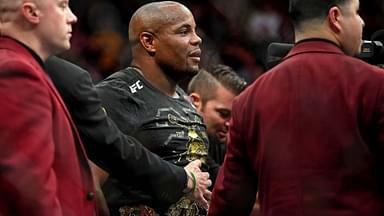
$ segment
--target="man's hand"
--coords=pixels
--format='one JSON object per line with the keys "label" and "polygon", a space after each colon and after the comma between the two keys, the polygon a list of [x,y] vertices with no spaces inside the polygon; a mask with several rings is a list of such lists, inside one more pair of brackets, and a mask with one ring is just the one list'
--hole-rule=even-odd
{"label": "man's hand", "polygon": [[187,174],[188,178],[187,188],[185,189],[188,196],[193,199],[202,207],[208,209],[210,200],[211,200],[211,193],[208,189],[208,188],[212,183],[210,179],[209,178],[209,173],[200,171],[200,168],[202,164],[201,160],[196,160],[191,162],[186,166],[184,168]]}

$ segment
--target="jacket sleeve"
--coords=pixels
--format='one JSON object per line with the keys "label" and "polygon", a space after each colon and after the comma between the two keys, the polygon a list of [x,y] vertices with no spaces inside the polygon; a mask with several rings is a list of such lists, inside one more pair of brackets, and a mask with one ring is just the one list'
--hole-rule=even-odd
{"label": "jacket sleeve", "polygon": [[159,157],[151,152],[132,137],[126,135],[121,132],[113,121],[107,116],[94,86],[88,72],[69,62],[56,57],[51,57],[46,64],[46,69],[63,98],[75,122],[85,146],[87,152],[91,160],[117,178],[122,182],[132,182],[132,179],[146,186],[145,190],[149,191],[159,201],[166,204],[174,203],[183,195],[182,191],[185,187],[187,179],[184,169],[163,160]]}
{"label": "jacket sleeve", "polygon": [[32,69],[20,62],[15,61],[8,63],[14,66],[17,65],[17,69],[6,70],[4,65],[1,66],[0,77],[0,97],[2,101],[0,109],[0,215],[31,215],[42,216],[55,215],[62,216],[61,205],[57,196],[56,174],[53,168],[53,164],[55,152],[52,130],[52,108],[50,95],[43,81],[34,73]]}
{"label": "jacket sleeve", "polygon": [[[242,113],[246,113],[240,111],[234,107],[232,111],[232,118],[230,126],[229,142],[224,162],[218,174],[212,196],[212,199],[208,215],[212,216],[241,215],[250,215],[256,196],[257,184],[255,184],[257,179],[252,173],[254,173],[250,170],[249,159],[247,155],[246,142],[244,138],[246,136],[241,132],[246,131],[240,127],[245,124],[239,120]],[[235,100],[233,104],[237,104]]]}

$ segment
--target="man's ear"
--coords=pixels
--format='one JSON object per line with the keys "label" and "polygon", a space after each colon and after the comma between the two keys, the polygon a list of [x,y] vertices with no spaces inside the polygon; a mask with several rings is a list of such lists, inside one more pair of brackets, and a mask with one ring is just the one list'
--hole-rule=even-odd
{"label": "man's ear", "polygon": [[38,24],[40,21],[40,12],[37,7],[35,3],[31,2],[24,2],[22,6],[22,11],[23,15],[27,21],[34,24]]}
{"label": "man's ear", "polygon": [[339,7],[335,6],[334,6],[330,8],[328,12],[328,20],[330,28],[336,33],[339,33],[341,31],[342,27],[340,22],[342,18],[342,13]]}
{"label": "man's ear", "polygon": [[200,95],[197,93],[191,93],[189,96],[193,105],[195,106],[198,111],[200,111],[202,107],[202,103]]}
{"label": "man's ear", "polygon": [[155,42],[153,33],[149,32],[141,32],[139,36],[140,42],[144,48],[145,49],[150,53],[155,53],[156,49],[155,46]]}

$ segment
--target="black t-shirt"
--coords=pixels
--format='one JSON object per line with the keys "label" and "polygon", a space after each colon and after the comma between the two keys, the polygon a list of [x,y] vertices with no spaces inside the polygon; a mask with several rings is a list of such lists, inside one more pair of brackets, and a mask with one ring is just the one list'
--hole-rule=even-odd
{"label": "black t-shirt", "polygon": [[[204,162],[208,162],[212,169],[212,176],[216,176],[217,166],[212,164],[207,160],[208,152],[208,138],[206,134],[206,128],[202,121],[202,117],[198,115],[185,93],[181,88],[177,87],[177,95],[174,97],[169,97],[146,81],[144,77],[134,68],[127,68],[123,70],[115,73],[97,85],[97,89],[107,113],[115,122],[123,133],[133,136],[149,149],[164,159],[180,166],[184,166],[193,160],[199,159]],[[132,182],[132,188],[128,188],[121,185],[118,186],[121,194],[117,205],[145,204],[156,207],[150,196],[143,191],[139,191],[135,189],[135,185],[141,184],[138,182]],[[115,201],[109,200],[108,190],[106,194],[108,202],[113,205]],[[106,184],[108,188],[111,184],[112,180]],[[113,185],[118,185],[115,180]]]}

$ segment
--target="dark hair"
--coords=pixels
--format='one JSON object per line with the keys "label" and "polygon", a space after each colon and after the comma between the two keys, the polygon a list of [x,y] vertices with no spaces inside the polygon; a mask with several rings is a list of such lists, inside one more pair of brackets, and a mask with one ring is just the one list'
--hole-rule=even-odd
{"label": "dark hair", "polygon": [[240,94],[245,88],[247,84],[244,79],[239,76],[231,67],[222,64],[218,64],[210,67],[206,70],[204,69],[200,69],[199,73],[195,76],[193,78],[190,82],[188,86],[188,94],[195,92],[200,94],[202,99],[203,103],[213,98],[215,93],[216,88],[221,84],[227,89],[236,95]]}
{"label": "dark hair", "polygon": [[342,5],[351,0],[290,0],[289,3],[289,13],[292,20],[294,27],[298,27],[302,22],[315,19],[322,19],[326,17],[330,8],[337,5]]}

